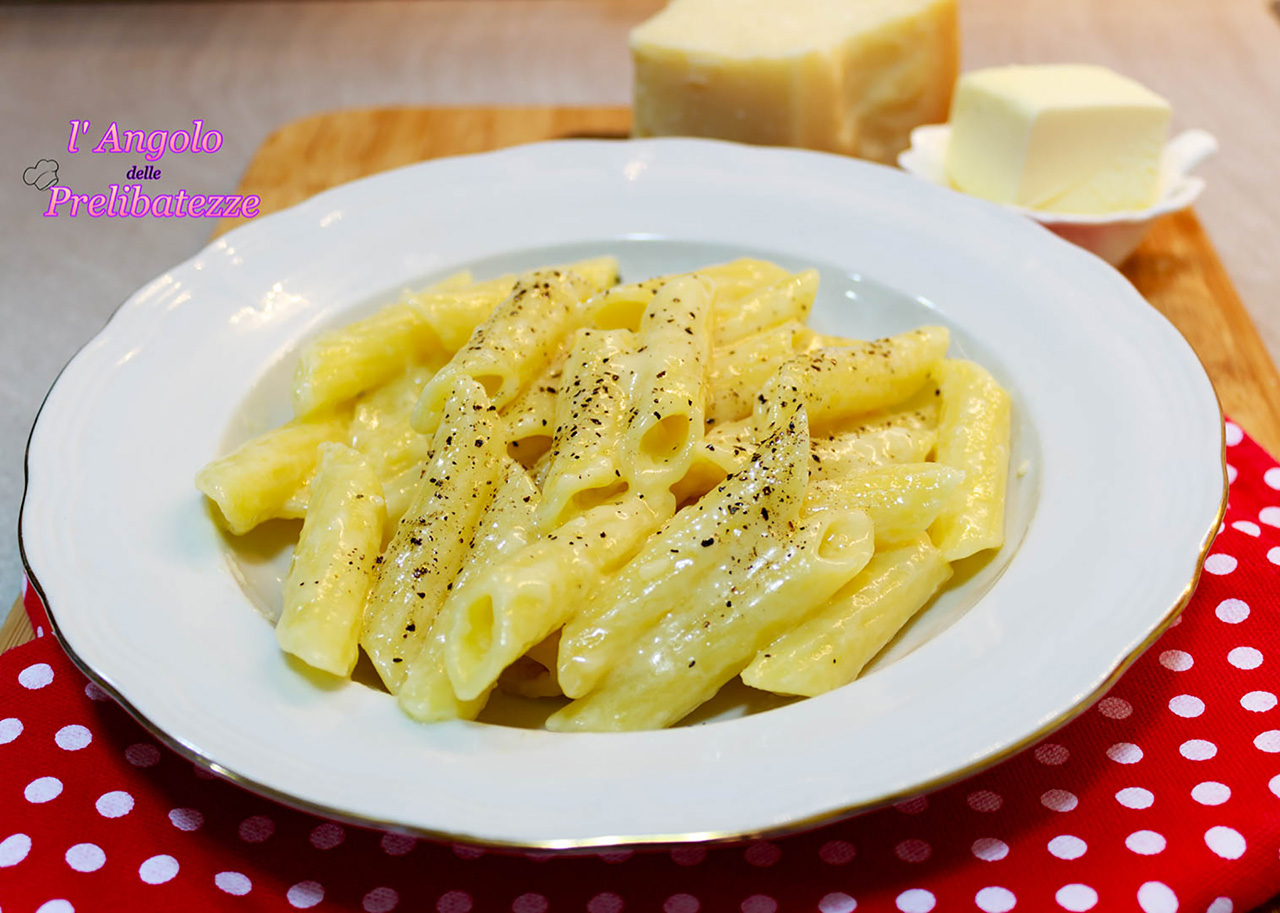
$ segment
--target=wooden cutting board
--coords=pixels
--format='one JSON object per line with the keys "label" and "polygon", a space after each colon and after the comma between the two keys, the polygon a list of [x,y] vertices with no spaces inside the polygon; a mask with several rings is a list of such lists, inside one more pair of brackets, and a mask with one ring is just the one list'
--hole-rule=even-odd
{"label": "wooden cutting board", "polygon": [[[336,184],[434,157],[479,152],[516,144],[555,138],[623,138],[630,130],[630,110],[622,107],[580,108],[397,108],[339,111],[286,124],[268,137],[251,160],[237,192],[261,196],[261,214],[288,207]],[[1280,452],[1280,377],[1197,218],[1190,210],[1161,220],[1123,271],[1143,295],[1181,330],[1197,352],[1218,392],[1224,411],[1273,453]],[[17,605],[0,629],[0,652],[32,637],[25,613]],[[215,237],[245,221],[228,219],[217,226]]]}

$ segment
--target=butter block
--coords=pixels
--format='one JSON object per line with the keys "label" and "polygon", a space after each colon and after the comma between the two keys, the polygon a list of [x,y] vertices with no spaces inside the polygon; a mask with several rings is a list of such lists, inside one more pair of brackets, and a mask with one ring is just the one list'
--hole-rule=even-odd
{"label": "butter block", "polygon": [[888,163],[909,145],[909,131],[922,124],[945,121],[957,73],[959,56],[956,0],[674,0],[665,9],[632,31],[630,44],[634,63],[634,133],[638,136],[678,135],[718,138],[763,145],[789,145],[854,155]]}
{"label": "butter block", "polygon": [[1156,201],[1159,191],[1159,163],[1172,113],[1168,102],[1143,86],[1104,67],[1078,65],[994,67],[965,74],[957,85],[951,115],[951,131],[946,160],[948,178],[957,189],[985,199],[1055,213],[1096,214],[1145,209]]}

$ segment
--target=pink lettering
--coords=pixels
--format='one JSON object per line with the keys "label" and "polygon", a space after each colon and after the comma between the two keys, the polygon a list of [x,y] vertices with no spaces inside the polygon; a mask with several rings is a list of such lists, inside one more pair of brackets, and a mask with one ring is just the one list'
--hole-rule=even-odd
{"label": "pink lettering", "polygon": [[68,214],[72,217],[78,216],[78,211],[79,207],[82,203],[87,206],[89,199],[88,194],[73,194],[70,199],[70,210]]}
{"label": "pink lettering", "polygon": [[[117,123],[113,121],[104,133],[100,141],[91,151],[97,153],[113,152],[117,153],[121,152]],[[106,148],[109,142],[113,148]]]}
{"label": "pink lettering", "polygon": [[[180,153],[186,150],[191,141],[190,135],[185,131],[177,131],[170,136],[169,143],[169,151],[176,153]],[[182,138],[180,146],[178,143],[178,137]]]}
{"label": "pink lettering", "polygon": [[[132,203],[129,210],[134,218],[141,218],[146,216],[150,210],[151,206],[151,200],[149,196],[142,192],[142,185],[133,185],[134,194]],[[140,200],[143,205],[140,212],[138,207]]]}
{"label": "pink lettering", "polygon": [[243,201],[243,213],[246,218],[254,218],[258,216],[261,199],[259,195],[246,195]]}
{"label": "pink lettering", "polygon": [[102,217],[107,198],[106,194],[96,194],[89,198],[87,205],[88,215],[93,218],[97,218]]}
{"label": "pink lettering", "polygon": [[[223,142],[223,136],[219,131],[211,130],[203,138],[201,147],[204,152],[211,154],[219,150]],[[216,144],[210,142],[216,138]]]}
{"label": "pink lettering", "polygon": [[188,208],[189,215],[194,218],[200,218],[207,202],[206,196],[197,194],[190,197]]}
{"label": "pink lettering", "polygon": [[168,143],[168,133],[165,131],[154,131],[148,135],[146,148],[147,152],[145,158],[149,161],[156,161],[162,158]]}
{"label": "pink lettering", "polygon": [[46,217],[55,217],[59,214],[56,211],[57,206],[61,205],[67,202],[71,196],[71,188],[55,185],[50,189],[50,202],[48,207],[43,214]]}
{"label": "pink lettering", "polygon": [[[173,202],[172,196],[166,194],[156,195],[153,201],[152,210],[152,215],[156,217],[163,217],[168,218],[172,217],[171,209]],[[163,201],[163,209],[160,202]]]}

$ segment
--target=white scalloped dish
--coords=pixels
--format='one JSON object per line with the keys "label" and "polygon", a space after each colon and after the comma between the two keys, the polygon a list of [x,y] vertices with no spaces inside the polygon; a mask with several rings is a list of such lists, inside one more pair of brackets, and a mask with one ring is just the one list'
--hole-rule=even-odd
{"label": "white scalloped dish", "polygon": [[[138,291],[67,367],[48,396],[31,437],[21,535],[24,558],[65,646],[81,666],[169,744],[250,789],[337,818],[440,838],[509,846],[567,848],[722,839],[786,831],[866,809],[954,780],[1006,756],[1085,709],[1171,620],[1189,595],[1223,508],[1222,424],[1216,396],[1188,344],[1115,271],[1020,217],[878,166],[829,155],[692,140],[550,143],[430,162],[345,185],[231,233]],[[215,454],[285,416],[291,354],[321,327],[356,317],[410,287],[469,265],[478,276],[605,252],[617,254],[627,280],[748,254],[821,269],[822,285],[812,322],[821,331],[868,338],[938,321],[953,329],[953,353],[978,359],[1013,393],[1015,420],[1007,545],[992,558],[971,564],[857,682],[819,698],[767,707],[731,691],[692,724],[660,732],[566,735],[510,726],[519,714],[491,713],[484,722],[415,725],[387,694],[356,682],[323,688],[279,653],[267,621],[287,551],[279,543],[231,544],[215,530],[191,478]]]}

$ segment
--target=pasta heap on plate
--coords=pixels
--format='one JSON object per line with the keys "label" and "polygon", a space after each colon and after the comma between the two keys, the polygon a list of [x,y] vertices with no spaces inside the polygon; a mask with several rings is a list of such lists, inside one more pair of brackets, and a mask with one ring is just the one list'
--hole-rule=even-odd
{"label": "pasta heap on plate", "polygon": [[620,286],[616,261],[608,257],[483,282],[461,274],[313,341],[302,352],[292,391],[295,419],[207,465],[196,478],[231,533],[240,535],[269,518],[305,517],[286,581],[276,635],[281,648],[320,670],[349,677],[362,646],[402,709],[417,720],[475,719],[495,686],[529,697],[571,697],[547,722],[555,730],[653,729],[676,723],[738,675],[751,687],[787,695],[815,695],[848,683],[951,576],[950,562],[1002,544],[1010,427],[1010,398],[982,367],[947,357],[948,331],[934,326],[871,342],[823,336],[804,325],[817,289],[817,272],[790,273],[769,262],[746,260]]}

